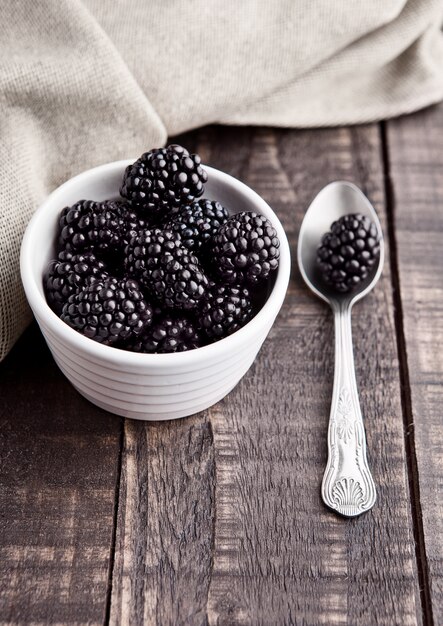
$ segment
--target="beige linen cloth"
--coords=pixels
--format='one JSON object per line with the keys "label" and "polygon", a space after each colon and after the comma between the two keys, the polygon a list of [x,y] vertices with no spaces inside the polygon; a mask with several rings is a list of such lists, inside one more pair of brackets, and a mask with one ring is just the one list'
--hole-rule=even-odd
{"label": "beige linen cloth", "polygon": [[299,127],[350,124],[397,116],[443,99],[442,0],[1,0],[0,15],[0,359],[5,356],[30,319],[19,276],[19,250],[22,234],[33,211],[51,190],[66,179],[94,165],[132,156],[164,143],[168,135],[210,123],[253,124]]}

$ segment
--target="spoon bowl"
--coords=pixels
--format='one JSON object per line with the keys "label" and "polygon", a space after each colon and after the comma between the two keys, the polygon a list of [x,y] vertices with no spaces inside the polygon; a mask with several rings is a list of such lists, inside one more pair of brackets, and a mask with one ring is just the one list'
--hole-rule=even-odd
{"label": "spoon bowl", "polygon": [[[298,265],[305,282],[312,291],[334,308],[338,303],[351,306],[366,295],[376,284],[381,274],[384,261],[384,244],[381,226],[376,212],[367,198],[356,185],[349,182],[335,181],[323,188],[314,199],[305,215],[300,231],[298,243]],[[376,225],[380,240],[380,251],[378,263],[375,264],[367,277],[359,286],[357,290],[344,294],[336,292],[322,281],[316,265],[316,253],[323,234],[328,232],[332,223],[345,215],[350,213],[359,213],[366,216]]]}
{"label": "spoon bowl", "polygon": [[[329,507],[346,517],[356,516],[370,509],[376,501],[376,490],[366,457],[366,441],[355,376],[352,341],[351,312],[353,304],[365,296],[376,284],[381,274],[384,260],[384,246],[381,226],[376,213],[369,201],[353,183],[337,181],[326,186],[316,197],[307,211],[300,230],[298,246],[298,262],[300,271],[308,287],[318,296],[330,305],[334,313],[335,339],[335,367],[333,393],[328,430],[328,458],[322,484],[322,498]],[[347,293],[339,293],[323,282],[316,264],[316,256],[323,234],[329,231],[332,223],[345,215],[358,213],[368,217],[376,225],[380,246],[379,258],[364,281],[354,290]]]}

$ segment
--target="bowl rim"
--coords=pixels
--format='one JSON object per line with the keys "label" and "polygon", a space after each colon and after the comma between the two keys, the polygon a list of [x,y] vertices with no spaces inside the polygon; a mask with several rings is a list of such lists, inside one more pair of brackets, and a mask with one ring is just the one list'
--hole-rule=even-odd
{"label": "bowl rim", "polygon": [[290,249],[286,234],[278,217],[264,199],[244,183],[232,176],[215,168],[203,165],[209,176],[221,184],[234,187],[257,207],[257,213],[270,213],[270,219],[280,240],[280,263],[272,290],[263,306],[247,324],[232,334],[213,343],[190,351],[160,354],[137,353],[102,344],[84,336],[63,322],[49,306],[35,279],[31,261],[33,244],[39,222],[45,218],[47,212],[59,198],[63,196],[67,188],[83,179],[95,179],[105,176],[115,175],[134,162],[135,159],[124,159],[100,165],[87,170],[69,179],[53,191],[39,206],[28,223],[22,240],[20,256],[20,268],[21,278],[28,301],[38,322],[47,327],[51,334],[70,345],[75,345],[78,351],[85,353],[94,359],[128,367],[153,366],[162,369],[172,366],[186,365],[198,359],[210,359],[243,346],[273,321],[281,307],[288,287],[291,265]]}

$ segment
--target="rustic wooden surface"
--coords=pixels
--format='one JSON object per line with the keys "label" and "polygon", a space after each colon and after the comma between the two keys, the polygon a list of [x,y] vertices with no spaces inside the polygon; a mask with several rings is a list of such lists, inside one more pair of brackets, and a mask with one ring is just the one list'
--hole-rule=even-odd
{"label": "rustic wooden surface", "polygon": [[425,581],[429,596],[428,603],[429,615],[434,617],[435,624],[443,624],[443,244],[443,106],[436,107],[390,123],[387,135],[387,158],[391,184],[391,200],[394,213],[401,310],[400,339],[405,355],[406,412],[409,436],[413,441],[415,452],[413,471],[416,491],[414,505],[418,516],[423,518],[422,556]]}
{"label": "rustic wooden surface", "polygon": [[35,327],[25,334],[0,368],[0,624],[101,623],[105,620],[110,572],[110,556],[113,546],[116,485],[119,463],[121,421],[92,406],[73,389],[57,368]]}
{"label": "rustic wooden surface", "polygon": [[[179,139],[200,152],[205,162],[239,177],[259,192],[279,213],[290,239],[294,266],[286,302],[252,369],[228,398],[201,414],[176,422],[147,424],[113,417],[85,402],[60,375],[34,326],[0,367],[0,624],[32,624],[287,625],[433,625],[443,621],[442,421],[441,414],[443,275],[441,202],[443,194],[443,111],[441,107],[397,121],[361,127],[302,131],[215,127],[202,129]],[[357,182],[375,205],[384,226],[389,252],[383,276],[375,291],[354,309],[353,322],[357,376],[367,431],[370,464],[379,490],[376,508],[356,520],[343,520],[322,506],[319,489],[326,457],[326,431],[333,376],[333,330],[330,312],[303,285],[294,263],[297,235],[306,206],[322,186],[335,178]]]}

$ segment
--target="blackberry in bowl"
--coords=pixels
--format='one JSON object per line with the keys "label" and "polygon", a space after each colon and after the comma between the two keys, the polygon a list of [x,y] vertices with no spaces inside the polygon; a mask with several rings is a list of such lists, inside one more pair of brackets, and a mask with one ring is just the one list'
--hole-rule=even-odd
{"label": "blackberry in bowl", "polygon": [[212,253],[218,276],[225,284],[246,284],[253,285],[265,281],[278,266],[280,253],[279,249],[280,243],[275,229],[270,221],[266,216],[251,212],[244,211],[230,217],[226,222],[216,233],[213,238]]}
{"label": "blackberry in bowl", "polygon": [[188,317],[182,314],[169,314],[159,316],[145,331],[140,337],[128,345],[129,350],[136,352],[156,354],[180,352],[193,350],[203,345],[200,332],[195,321]]}
{"label": "blackberry in bowl", "polygon": [[199,315],[199,322],[203,333],[211,339],[216,340],[230,335],[238,330],[253,317],[253,308],[251,296],[246,287],[231,285],[222,285],[212,284],[204,296]]}
{"label": "blackberry in bowl", "polygon": [[61,319],[71,327],[88,337],[106,345],[112,345],[139,336],[145,329],[151,325],[153,314],[153,308],[145,299],[137,282],[131,279],[125,279],[119,280],[113,277],[108,277],[103,280],[96,281],[69,297],[62,310]]}
{"label": "blackberry in bowl", "polygon": [[205,252],[208,246],[219,229],[225,224],[229,217],[227,209],[218,202],[205,199],[201,199],[181,208],[179,212],[174,216],[168,224],[168,228],[179,234],[182,241],[190,250],[200,251]]}
{"label": "blackberry in bowl", "polygon": [[165,148],[155,149],[146,152],[137,160],[126,167],[120,189],[121,196],[130,201],[132,205],[144,211],[146,215],[159,217],[167,215],[178,211],[182,205],[191,202],[203,194],[204,186],[208,178],[206,170],[201,166],[201,158],[195,154],[191,154],[183,147],[175,144],[171,144]]}
{"label": "blackberry in bowl", "polygon": [[44,280],[47,300],[52,309],[58,314],[60,314],[64,305],[68,300],[70,296],[74,295],[82,289],[99,280],[104,279],[108,276],[106,263],[98,259],[93,252],[89,251],[77,254],[62,250],[58,255],[56,259],[51,260],[48,265]]}
{"label": "blackberry in bowl", "polygon": [[179,235],[168,229],[153,228],[155,229],[143,229],[133,235],[126,248],[125,267],[127,273],[138,279],[155,300],[163,304],[165,308],[189,310],[197,309],[199,302],[208,286],[208,280],[198,258],[183,244]]}
{"label": "blackberry in bowl", "polygon": [[[176,237],[160,245],[163,255],[139,256],[140,251],[132,240],[147,230],[154,230],[159,224],[146,207],[130,206],[143,223],[136,224],[129,218],[129,228],[124,227],[126,240],[123,255],[126,265],[118,276],[113,265],[96,266],[92,258],[82,277],[77,269],[71,280],[72,289],[61,290],[58,305],[66,308],[65,313],[81,324],[89,325],[88,332],[105,338],[105,342],[85,336],[63,321],[51,308],[45,296],[45,278],[50,260],[57,260],[60,212],[65,207],[73,207],[82,198],[88,198],[95,203],[118,199],[123,177],[134,161],[118,161],[89,170],[70,180],[53,192],[35,213],[26,230],[21,250],[21,276],[28,300],[54,358],[62,371],[81,394],[98,406],[113,413],[137,419],[156,420],[179,418],[207,408],[228,394],[248,370],[268,333],[283,302],[289,280],[290,254],[286,236],[278,218],[266,202],[246,185],[224,173],[197,163],[198,175],[204,182],[204,194],[198,202],[217,200],[231,215],[238,212],[255,213],[269,220],[279,239],[279,266],[260,288],[265,295],[263,304],[251,319],[244,290],[250,287],[231,284],[221,303],[228,324],[217,341],[202,330],[200,323],[213,283],[220,284],[206,261]],[[113,297],[102,283],[107,280],[119,290],[121,281],[136,280],[145,304],[140,312],[132,297]],[[182,288],[201,293],[190,308],[180,306]],[[195,189],[185,193],[185,207],[194,202],[201,190],[195,180]],[[121,213],[108,205],[109,216],[119,229]],[[103,251],[107,256],[114,245],[105,232]],[[195,274],[185,267],[194,254],[198,262]],[[108,326],[115,323],[113,311],[119,311],[121,327]],[[93,248],[75,254],[91,253],[101,260],[100,253]],[[206,314],[216,320],[215,310],[212,303]],[[130,265],[138,270],[137,276],[127,276]],[[161,321],[156,312],[158,307],[163,311]],[[167,217],[180,213],[173,208]],[[138,332],[132,333],[131,322]],[[177,190],[174,197],[182,199]],[[82,279],[91,272],[92,278]]]}

